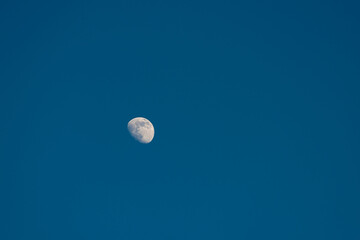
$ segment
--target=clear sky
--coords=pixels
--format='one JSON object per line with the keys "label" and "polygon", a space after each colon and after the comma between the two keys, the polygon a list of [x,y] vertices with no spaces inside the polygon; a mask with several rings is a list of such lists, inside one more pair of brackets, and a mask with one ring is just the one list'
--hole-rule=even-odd
{"label": "clear sky", "polygon": [[[0,3],[0,240],[62,240],[66,239],[183,240],[257,239],[294,240],[299,239],[360,240],[360,18],[358,1],[320,1],[316,0],[280,1],[186,1],[107,1],[5,1]],[[139,144],[127,133],[127,121],[138,116],[147,117],[155,125],[155,138],[151,144]]]}

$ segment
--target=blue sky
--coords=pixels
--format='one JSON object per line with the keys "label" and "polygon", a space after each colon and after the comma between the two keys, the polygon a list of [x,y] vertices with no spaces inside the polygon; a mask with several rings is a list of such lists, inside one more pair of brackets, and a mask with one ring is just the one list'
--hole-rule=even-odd
{"label": "blue sky", "polygon": [[[360,111],[360,56],[359,3],[354,1],[126,1],[39,1],[1,1],[0,6],[0,165],[0,239],[45,239],[127,239],[131,240],[158,239],[329,239],[360,239]],[[134,141],[127,131],[127,121],[138,116],[147,117],[155,125],[155,137],[152,143],[145,145]]]}

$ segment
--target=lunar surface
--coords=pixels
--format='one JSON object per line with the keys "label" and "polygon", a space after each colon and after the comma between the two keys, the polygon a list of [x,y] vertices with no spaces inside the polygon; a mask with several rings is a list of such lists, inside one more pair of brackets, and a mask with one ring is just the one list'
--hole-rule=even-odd
{"label": "lunar surface", "polygon": [[137,117],[135,118],[134,118],[128,122],[128,130],[133,138],[142,143],[146,144],[151,142],[154,136],[154,132],[155,132],[154,128],[151,122],[145,118],[141,117]]}

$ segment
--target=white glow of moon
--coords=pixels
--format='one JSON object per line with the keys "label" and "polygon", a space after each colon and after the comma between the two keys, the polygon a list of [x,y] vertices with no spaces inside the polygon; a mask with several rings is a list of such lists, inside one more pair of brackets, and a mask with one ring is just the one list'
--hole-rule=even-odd
{"label": "white glow of moon", "polygon": [[135,118],[134,118],[128,122],[128,130],[132,137],[141,143],[142,143],[146,144],[151,142],[154,136],[155,131],[153,126],[151,122],[145,118],[141,117],[137,117]]}

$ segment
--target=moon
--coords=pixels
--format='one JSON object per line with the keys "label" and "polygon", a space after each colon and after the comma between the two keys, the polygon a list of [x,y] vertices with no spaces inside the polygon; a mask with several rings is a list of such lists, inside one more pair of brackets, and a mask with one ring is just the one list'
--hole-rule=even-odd
{"label": "moon", "polygon": [[133,138],[141,143],[145,144],[149,143],[153,140],[155,131],[153,126],[151,122],[147,119],[142,117],[136,117],[129,121],[127,126],[129,132]]}

